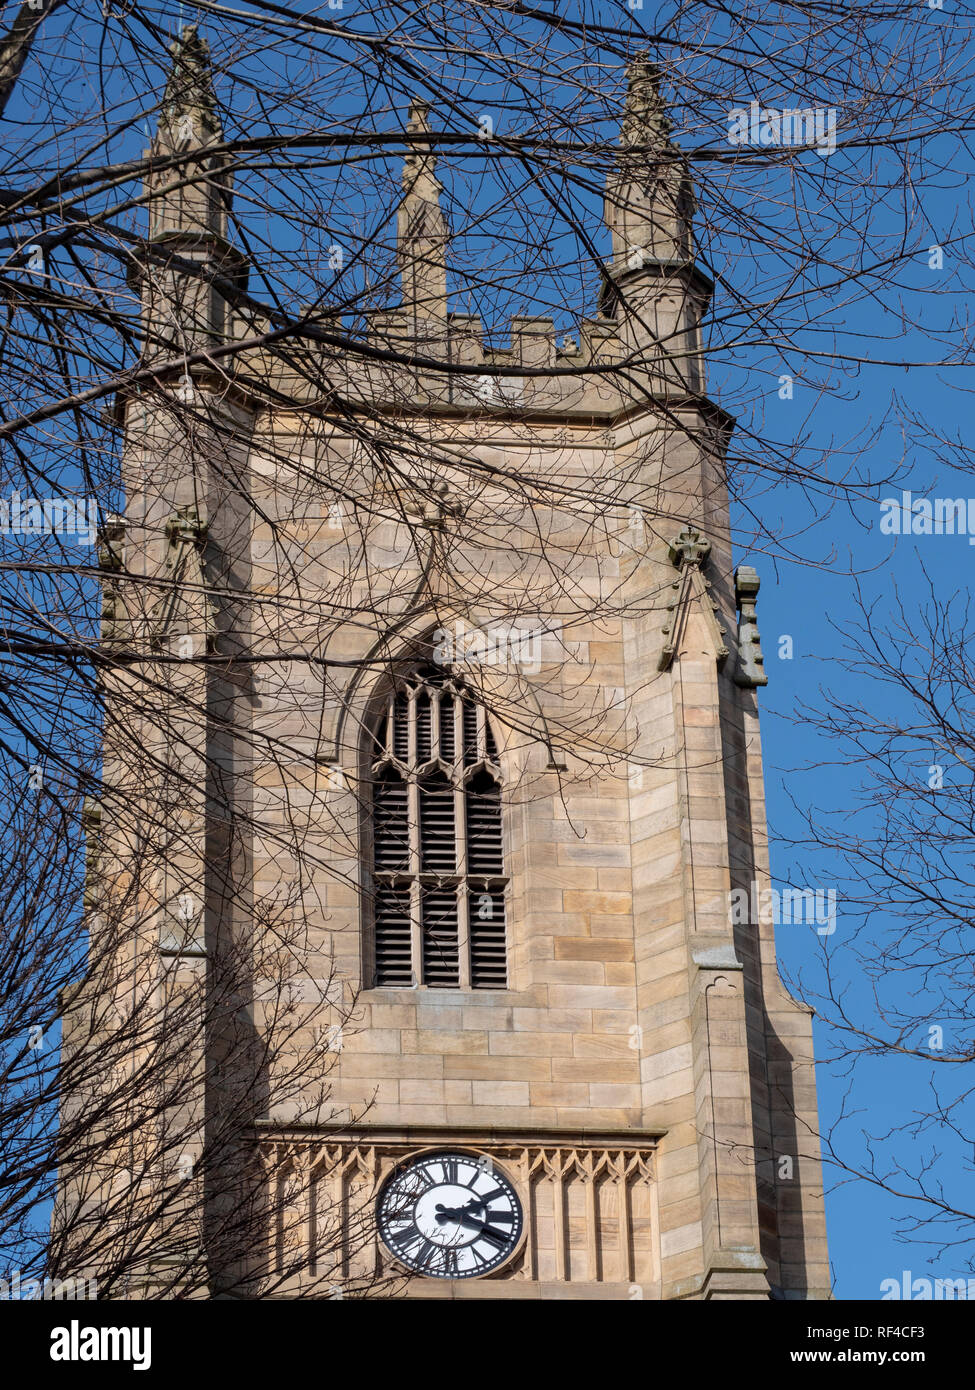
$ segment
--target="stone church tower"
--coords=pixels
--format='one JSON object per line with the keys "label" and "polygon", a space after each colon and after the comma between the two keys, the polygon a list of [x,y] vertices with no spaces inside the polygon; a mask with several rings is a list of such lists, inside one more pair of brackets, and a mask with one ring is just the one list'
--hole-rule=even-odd
{"label": "stone church tower", "polygon": [[[167,685],[178,732],[160,740],[153,797],[178,839],[153,881],[156,907],[141,938],[186,990],[205,989],[218,932],[257,933],[241,902],[286,899],[306,934],[294,984],[299,1001],[320,1000],[306,1020],[307,1047],[327,1063],[328,1106],[277,1093],[273,1066],[253,1090],[252,1145],[293,1220],[268,1232],[267,1260],[281,1297],[351,1296],[378,1276],[403,1273],[406,1298],[820,1299],[829,1297],[810,1016],[780,984],[771,923],[734,920],[732,893],[770,883],[756,690],[766,683],[755,617],[758,576],[732,560],[723,458],[734,422],[705,393],[701,327],[713,286],[694,262],[692,187],[648,66],[634,64],[605,214],[612,244],[599,301],[577,338],[558,345],[551,320],[514,318],[506,347],[492,346],[478,319],[448,309],[449,238],[428,107],[411,107],[395,248],[400,304],[370,317],[359,354],[337,343],[351,330],[309,311],[305,357],[275,348],[275,316],[229,309],[250,268],[228,238],[229,177],[207,146],[219,138],[204,43],[189,29],[174,46],[175,66],[153,150],[148,251],[134,277],[149,341],[185,417],[181,433],[149,394],[122,401],[127,506],[106,564],[110,579],[169,577],[168,605],[115,601],[104,643],[148,631],[149,659],[177,658]],[[315,1253],[327,1215],[364,1234],[327,1266]],[[107,797],[101,813],[102,861],[124,871],[126,850]],[[201,1135],[221,1111],[219,1064],[209,1067]],[[197,159],[195,185],[169,177],[173,153]],[[262,984],[256,980],[243,1010],[259,1021]],[[219,348],[252,339],[225,369]],[[109,727],[121,687],[107,676]]]}

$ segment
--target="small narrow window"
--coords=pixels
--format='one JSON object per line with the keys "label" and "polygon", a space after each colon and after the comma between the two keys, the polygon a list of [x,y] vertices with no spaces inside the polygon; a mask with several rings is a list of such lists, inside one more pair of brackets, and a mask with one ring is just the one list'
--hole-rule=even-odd
{"label": "small narrow window", "polygon": [[374,983],[378,986],[491,989],[507,988],[507,961],[501,791],[496,744],[484,712],[460,683],[439,668],[424,668],[397,684],[369,740],[374,758],[372,773],[372,872],[374,887]]}

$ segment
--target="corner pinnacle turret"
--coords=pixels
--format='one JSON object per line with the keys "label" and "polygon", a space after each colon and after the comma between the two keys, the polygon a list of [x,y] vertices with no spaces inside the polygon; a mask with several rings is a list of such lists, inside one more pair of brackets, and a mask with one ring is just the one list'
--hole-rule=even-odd
{"label": "corner pinnacle turret", "polygon": [[172,59],[161,104],[157,128],[149,149],[145,188],[149,225],[147,244],[132,283],[141,286],[144,321],[152,328],[152,341],[166,353],[178,344],[182,349],[206,347],[229,331],[228,287],[245,288],[247,277],[245,257],[229,244],[228,229],[232,184],[230,155],[219,148],[224,138],[213,85],[209,48],[194,26],[187,26],[168,48]]}
{"label": "corner pinnacle turret", "polygon": [[669,138],[673,128],[660,93],[660,73],[645,57],[640,56],[628,68],[628,89],[621,131],[621,150],[606,183],[605,217],[612,234],[612,270],[614,274],[639,269],[651,262],[688,262],[693,256],[692,225],[694,202],[687,160]]}
{"label": "corner pinnacle turret", "polygon": [[225,240],[230,181],[225,173],[226,159],[220,156],[201,157],[197,154],[219,143],[223,137],[213,88],[208,44],[199,36],[196,26],[185,27],[169,49],[172,59],[156,131],[148,154],[154,160],[166,160],[166,167],[150,175],[149,184],[154,196],[151,206],[151,237],[174,233],[215,234]]}
{"label": "corner pinnacle turret", "polygon": [[627,361],[649,372],[657,388],[696,394],[704,391],[704,372],[701,351],[701,324],[714,285],[694,264],[693,222],[695,203],[687,158],[671,139],[672,126],[661,96],[659,72],[642,56],[629,66],[627,95],[621,130],[621,147],[606,181],[605,219],[611,233],[612,253],[606,268],[599,305],[604,314],[614,319]]}
{"label": "corner pinnacle turret", "polygon": [[201,146],[220,139],[222,134],[212,82],[209,51],[206,41],[200,37],[196,25],[185,27],[170,46],[173,63],[167,82],[163,100],[157,142],[167,142],[178,148],[187,148],[195,144]]}
{"label": "corner pinnacle turret", "polygon": [[427,103],[417,102],[410,105],[407,132],[411,137],[421,137],[412,144],[404,160],[403,175],[403,197],[397,215],[397,258],[401,274],[403,310],[411,321],[430,320],[445,322],[447,306],[445,250],[450,231],[439,202],[442,188],[435,171],[435,159],[428,144],[422,138],[431,134],[428,118],[430,108]]}

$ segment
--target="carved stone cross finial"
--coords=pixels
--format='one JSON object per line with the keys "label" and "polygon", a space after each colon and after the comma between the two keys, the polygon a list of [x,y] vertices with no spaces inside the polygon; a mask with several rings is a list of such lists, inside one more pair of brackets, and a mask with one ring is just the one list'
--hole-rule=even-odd
{"label": "carved stone cross finial", "polygon": [[714,642],[715,657],[720,667],[729,653],[724,641],[725,630],[717,618],[717,606],[710,594],[710,583],[704,576],[703,570],[712,549],[710,541],[694,526],[686,526],[668,545],[669,560],[681,571],[681,578],[674,581],[673,586],[677,593],[673,601],[667,605],[668,622],[662,631],[665,641],[658,663],[658,669],[667,670],[673,661],[679,645],[679,635],[686,621],[689,607],[693,602],[699,602]]}
{"label": "carved stone cross finial", "polygon": [[668,551],[672,563],[681,569],[688,565],[700,568],[707,559],[711,550],[711,544],[700,531],[692,527],[686,527],[669,544]]}
{"label": "carved stone cross finial", "polygon": [[199,545],[205,540],[207,527],[195,507],[189,505],[178,508],[175,514],[166,522],[165,531],[171,546],[176,547],[183,545]]}

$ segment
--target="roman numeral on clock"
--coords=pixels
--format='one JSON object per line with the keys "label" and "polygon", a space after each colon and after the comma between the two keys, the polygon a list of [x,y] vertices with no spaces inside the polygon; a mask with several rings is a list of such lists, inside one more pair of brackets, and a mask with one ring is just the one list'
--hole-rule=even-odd
{"label": "roman numeral on clock", "polygon": [[486,1194],[480,1195],[480,1200],[486,1204],[491,1202],[499,1198],[504,1198],[508,1196],[502,1187],[496,1187]]}
{"label": "roman numeral on clock", "polygon": [[421,1245],[417,1253],[413,1257],[419,1265],[426,1267],[431,1264],[431,1257],[439,1251],[440,1247],[423,1237]]}
{"label": "roman numeral on clock", "polygon": [[431,1257],[439,1248],[436,1244],[430,1241],[414,1226],[409,1226],[405,1230],[390,1234],[390,1240],[401,1254],[417,1264],[425,1265],[429,1262]]}
{"label": "roman numeral on clock", "polygon": [[412,1253],[412,1247],[424,1239],[412,1224],[399,1231],[389,1233],[389,1240],[394,1246],[403,1253]]}

